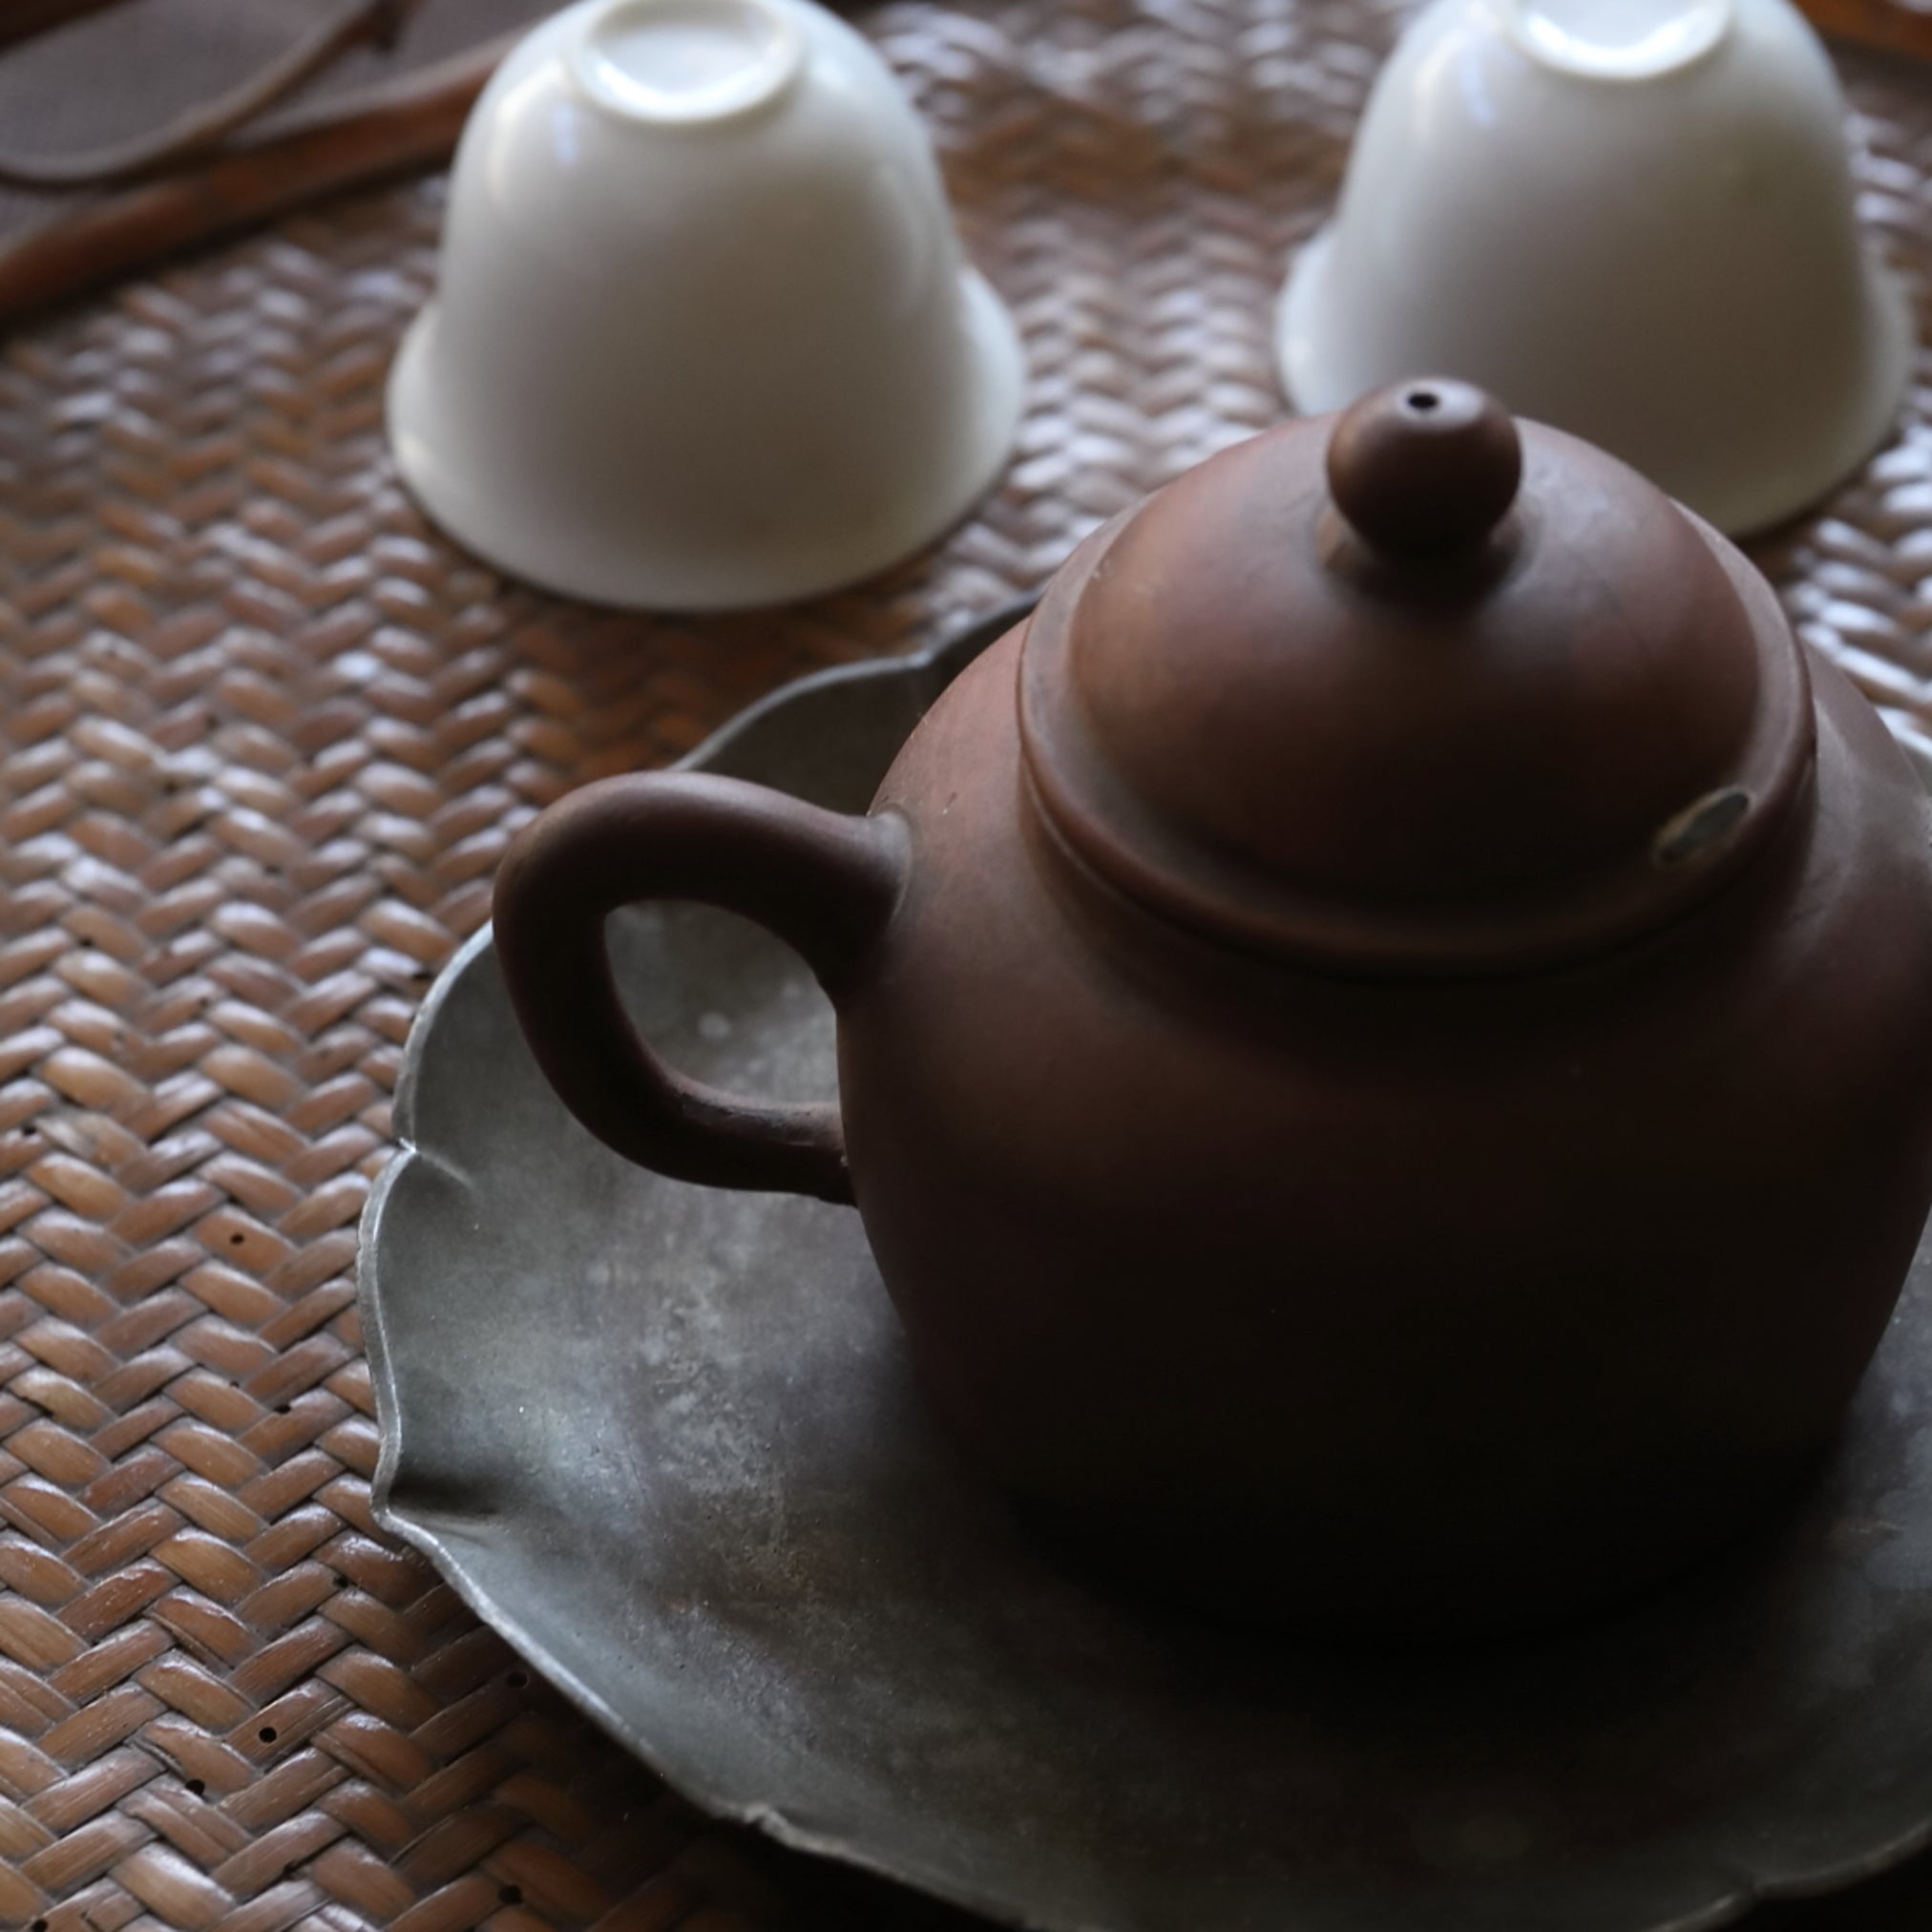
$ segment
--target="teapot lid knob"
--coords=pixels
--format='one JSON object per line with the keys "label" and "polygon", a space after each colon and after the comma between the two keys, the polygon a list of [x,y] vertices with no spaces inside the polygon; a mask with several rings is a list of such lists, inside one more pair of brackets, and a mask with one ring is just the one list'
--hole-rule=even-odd
{"label": "teapot lid knob", "polygon": [[1522,473],[1522,444],[1515,422],[1500,403],[1480,388],[1459,381],[1431,378],[1393,384],[1359,400],[1339,418],[1329,443],[1326,465],[1330,494],[1351,526],[1375,549],[1387,555],[1417,556],[1475,549],[1482,544],[1515,502]]}

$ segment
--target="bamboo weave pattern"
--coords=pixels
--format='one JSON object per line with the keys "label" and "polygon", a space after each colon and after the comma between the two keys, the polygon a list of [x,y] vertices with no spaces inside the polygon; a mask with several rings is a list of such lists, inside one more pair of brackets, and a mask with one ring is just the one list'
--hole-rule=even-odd
{"label": "bamboo weave pattern", "polygon": [[[626,1932],[804,1922],[807,1896],[599,1741],[368,1519],[376,1431],[352,1296],[355,1219],[389,1147],[388,1097],[412,1012],[437,967],[481,920],[505,839],[540,806],[585,778],[670,759],[765,689],[846,656],[910,648],[1040,582],[1092,523],[1279,413],[1269,340],[1283,264],[1330,203],[1362,96],[1402,9],[1379,0],[905,0],[866,22],[934,125],[970,247],[1017,309],[1034,370],[1025,438],[999,494],[935,552],[860,590],[781,614],[684,622],[595,614],[506,584],[447,545],[400,494],[381,436],[386,365],[431,280],[441,184],[425,182],[333,207],[33,327],[0,353],[0,1922],[57,1932],[607,1928]],[[1932,752],[1932,448],[1922,383],[1900,443],[1821,515],[1761,553],[1799,620]],[[1855,71],[1865,213],[1922,290],[1932,263],[1932,79],[1873,62]],[[954,1916],[876,1899],[833,1922],[936,1925]]]}

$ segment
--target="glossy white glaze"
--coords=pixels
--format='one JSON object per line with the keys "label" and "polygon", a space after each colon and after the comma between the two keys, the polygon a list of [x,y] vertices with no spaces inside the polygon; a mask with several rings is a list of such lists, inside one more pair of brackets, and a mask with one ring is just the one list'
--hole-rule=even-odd
{"label": "glossy white glaze", "polygon": [[745,607],[802,598],[872,574],[929,541],[961,514],[1003,465],[1018,418],[1024,371],[1010,318],[960,252],[927,135],[890,72],[863,38],[809,0],[584,0],[538,27],[507,58],[474,109],[454,160],[438,295],[410,329],[389,386],[389,434],[402,475],[432,517],[505,572],[599,603],[659,609]]}
{"label": "glossy white glaze", "polygon": [[1505,29],[1530,56],[1563,70],[1599,79],[1650,79],[1677,71],[1709,53],[1732,28],[1734,0],[1503,0],[1500,17]]}
{"label": "glossy white glaze", "polygon": [[1437,0],[1415,21],[1377,80],[1357,136],[1336,215],[1294,263],[1278,322],[1282,377],[1301,409],[1330,410],[1384,383],[1424,370],[1478,382],[1520,413],[1569,430],[1613,452],[1732,535],[1767,527],[1805,508],[1858,466],[1883,437],[1903,388],[1912,343],[1908,310],[1892,278],[1865,250],[1857,228],[1839,86],[1818,40],[1789,0]]}

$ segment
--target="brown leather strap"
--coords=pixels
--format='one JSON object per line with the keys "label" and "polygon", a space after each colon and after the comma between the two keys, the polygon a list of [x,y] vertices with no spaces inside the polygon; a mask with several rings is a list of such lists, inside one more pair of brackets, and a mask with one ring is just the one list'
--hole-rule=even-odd
{"label": "brown leather strap", "polygon": [[314,29],[261,71],[212,102],[199,105],[154,134],[76,156],[41,158],[0,154],[0,184],[38,191],[68,190],[120,184],[172,169],[200,157],[306,82],[351,47],[365,42],[392,47],[415,0],[342,0]]}
{"label": "brown leather strap", "polygon": [[1858,44],[1921,58],[1932,58],[1932,11],[1922,6],[1902,4],[1902,0],[1798,0],[1799,8],[1820,32]]}
{"label": "brown leather strap", "polygon": [[361,96],[350,106],[319,112],[265,139],[209,157],[196,167],[83,204],[0,252],[0,327],[94,285],[136,271],[175,253],[272,220],[313,200],[446,162],[476,96],[514,37],[513,33]]}
{"label": "brown leather strap", "polygon": [[0,9],[0,50],[109,8],[124,4],[127,0],[8,0]]}

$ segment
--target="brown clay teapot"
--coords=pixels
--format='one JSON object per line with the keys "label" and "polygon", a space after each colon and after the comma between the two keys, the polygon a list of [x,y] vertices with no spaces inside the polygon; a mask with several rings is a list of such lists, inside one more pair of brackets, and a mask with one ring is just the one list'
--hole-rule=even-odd
{"label": "brown clay teapot", "polygon": [[[1455,384],[1427,380],[1258,436],[1207,462],[1084,542],[1024,621],[933,707],[861,820],[713,776],[646,775],[594,784],[548,811],[514,845],[496,886],[496,942],[514,1008],[548,1078],[585,1124],[629,1158],[691,1181],[855,1200],[924,1381],[960,1442],[1031,1514],[1174,1595],[1247,1620],[1426,1636],[1522,1627],[1631,1593],[1761,1514],[1827,1446],[1891,1312],[1932,1198],[1932,875],[1925,798],[1867,702],[1795,640],[1767,584],[1729,544],[1615,461]],[[762,921],[803,954],[838,1007],[838,1107],[761,1107],[667,1071],[634,1035],[613,991],[600,928],[614,906],[652,896],[708,900]]]}

